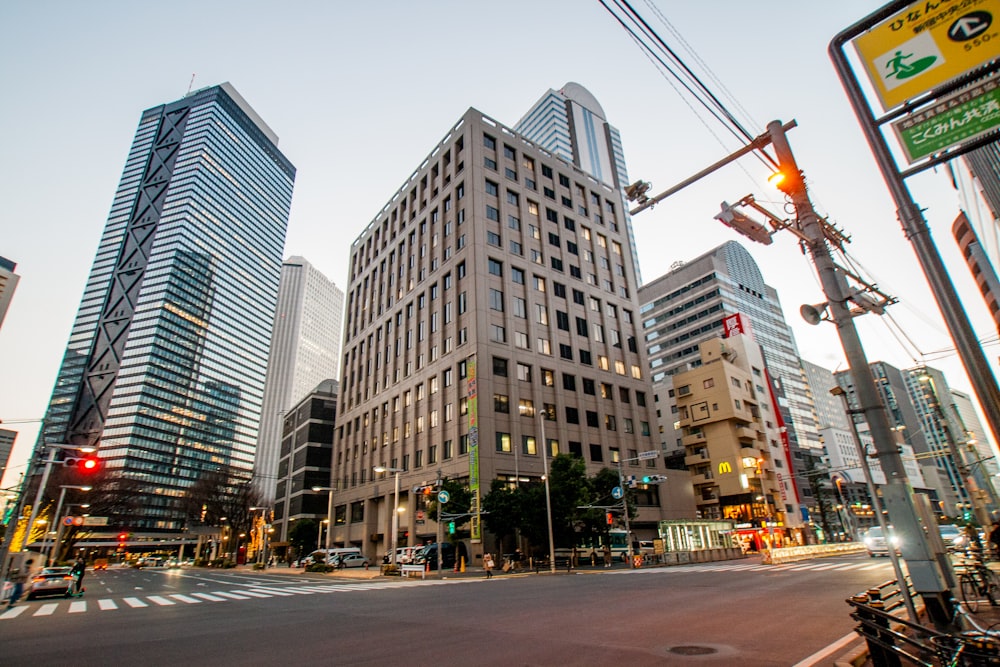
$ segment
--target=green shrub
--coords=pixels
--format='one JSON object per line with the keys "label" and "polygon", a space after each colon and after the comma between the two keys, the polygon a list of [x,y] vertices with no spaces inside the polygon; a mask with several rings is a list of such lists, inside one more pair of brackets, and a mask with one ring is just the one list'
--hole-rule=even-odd
{"label": "green shrub", "polygon": [[305,568],[306,572],[319,572],[324,573],[332,571],[334,568],[324,563],[314,563],[309,565]]}

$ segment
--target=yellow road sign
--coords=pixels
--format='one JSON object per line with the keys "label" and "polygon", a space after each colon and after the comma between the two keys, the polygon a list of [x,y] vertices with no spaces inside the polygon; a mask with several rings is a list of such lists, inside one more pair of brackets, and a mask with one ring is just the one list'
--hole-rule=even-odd
{"label": "yellow road sign", "polygon": [[1000,0],[925,0],[912,4],[853,41],[882,104],[885,109],[894,107],[1000,56]]}

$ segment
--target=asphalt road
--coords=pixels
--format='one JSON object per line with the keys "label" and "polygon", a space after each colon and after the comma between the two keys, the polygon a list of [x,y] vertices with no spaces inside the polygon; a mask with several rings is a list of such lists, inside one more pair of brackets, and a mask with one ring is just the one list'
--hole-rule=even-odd
{"label": "asphalt road", "polygon": [[794,665],[853,632],[846,597],[893,577],[889,561],[860,555],[764,567],[754,560],[659,568],[550,574],[498,575],[488,582],[479,574],[440,579],[351,579],[302,573],[207,570],[113,570],[86,576],[86,594],[80,599],[41,599],[0,612],[0,665],[225,665],[297,665],[311,663],[347,665],[617,665]]}

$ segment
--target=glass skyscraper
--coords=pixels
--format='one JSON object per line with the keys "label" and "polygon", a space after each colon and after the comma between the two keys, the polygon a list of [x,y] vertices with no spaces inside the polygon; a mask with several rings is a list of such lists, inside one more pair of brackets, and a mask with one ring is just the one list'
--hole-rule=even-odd
{"label": "glass skyscraper", "polygon": [[46,416],[43,441],[95,446],[107,473],[133,481],[140,490],[140,509],[129,529],[177,530],[186,520],[181,505],[185,489],[207,472],[251,477],[295,168],[277,148],[277,137],[229,83],[194,92],[177,101],[149,109],[142,114],[83,295]]}
{"label": "glass skyscraper", "polygon": [[[558,91],[550,89],[513,128],[532,142],[573,164],[602,183],[617,189],[622,193],[629,184],[620,134],[618,130],[607,122],[604,110],[592,93],[578,83],[569,82]],[[642,281],[631,218],[626,207],[622,214],[625,229],[631,248],[631,258],[637,279]],[[608,224],[616,224],[612,219]]]}

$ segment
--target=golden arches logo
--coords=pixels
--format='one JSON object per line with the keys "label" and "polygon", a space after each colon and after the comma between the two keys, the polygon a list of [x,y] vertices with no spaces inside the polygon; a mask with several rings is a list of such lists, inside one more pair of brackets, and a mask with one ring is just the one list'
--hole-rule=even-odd
{"label": "golden arches logo", "polygon": [[727,461],[719,462],[718,468],[718,472],[720,475],[723,474],[732,473],[733,471],[731,464]]}

